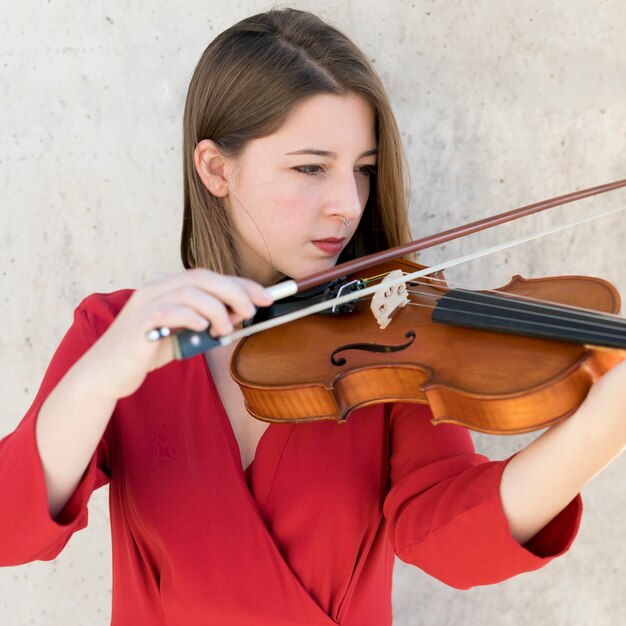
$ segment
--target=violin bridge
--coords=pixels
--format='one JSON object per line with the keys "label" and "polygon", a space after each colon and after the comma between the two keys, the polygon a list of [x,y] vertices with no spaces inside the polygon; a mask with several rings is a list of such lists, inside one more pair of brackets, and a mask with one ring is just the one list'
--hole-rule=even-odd
{"label": "violin bridge", "polygon": [[373,295],[370,307],[375,318],[380,328],[385,329],[390,323],[392,314],[399,308],[404,307],[409,301],[407,292],[406,283],[400,283],[393,285],[389,285],[388,283],[403,276],[403,271],[398,269],[391,272],[380,282],[380,289]]}

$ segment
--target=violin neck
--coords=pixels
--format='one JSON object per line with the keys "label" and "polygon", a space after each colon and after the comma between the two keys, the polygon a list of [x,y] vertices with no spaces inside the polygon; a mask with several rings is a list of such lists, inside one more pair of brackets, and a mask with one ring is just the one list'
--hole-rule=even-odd
{"label": "violin neck", "polygon": [[432,318],[434,322],[458,326],[566,342],[576,344],[622,349],[626,349],[626,320],[615,316],[567,306],[498,294],[460,289],[452,289],[439,299]]}

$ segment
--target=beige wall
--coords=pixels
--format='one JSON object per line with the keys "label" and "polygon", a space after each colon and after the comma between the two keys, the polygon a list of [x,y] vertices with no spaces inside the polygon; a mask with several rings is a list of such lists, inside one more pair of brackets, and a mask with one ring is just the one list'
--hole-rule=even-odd
{"label": "beige wall", "polygon": [[[227,1],[77,2],[62,1],[10,3],[6,0],[1,25],[0,173],[3,191],[0,207],[0,380],[0,435],[11,431],[27,408],[54,347],[69,324],[73,308],[87,293],[137,285],[156,271],[176,269],[180,209],[180,118],[186,86],[197,57],[211,38],[233,21],[270,5],[256,0]],[[625,177],[626,69],[623,42],[626,7],[620,0],[593,2],[557,0],[447,2],[363,0],[359,2],[292,2],[296,6],[315,9],[345,28],[369,53],[391,93],[409,152],[413,193],[412,216],[416,236],[569,191]],[[583,528],[571,552],[544,570],[494,587],[457,592],[400,563],[395,582],[396,625],[618,625],[625,619],[626,460],[622,459],[587,489]],[[0,623],[74,626],[109,623],[110,573],[106,492],[93,496],[90,528],[76,535],[62,556],[54,562],[0,570]],[[608,277],[624,292],[626,259],[623,214],[449,272],[449,277],[485,287],[503,284],[514,273],[532,276],[583,273]],[[618,193],[428,252],[422,261],[432,263],[597,209],[626,205],[626,193]],[[518,449],[528,438],[479,437],[478,447],[499,459]]]}

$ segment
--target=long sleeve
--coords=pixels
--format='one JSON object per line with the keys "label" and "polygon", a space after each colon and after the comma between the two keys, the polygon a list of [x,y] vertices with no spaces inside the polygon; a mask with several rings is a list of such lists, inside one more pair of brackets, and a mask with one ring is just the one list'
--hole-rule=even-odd
{"label": "long sleeve", "polygon": [[39,559],[46,560],[56,557],[74,532],[87,525],[87,502],[93,490],[107,482],[108,453],[106,441],[102,440],[74,494],[59,515],[54,520],[49,513],[43,469],[37,448],[35,434],[36,419],[43,402],[68,370],[94,342],[95,338],[83,307],[79,306],[76,310],[73,324],[61,342],[48,368],[34,402],[16,429],[0,441],[0,558],[0,565],[15,565]]}
{"label": "long sleeve", "polygon": [[491,462],[475,453],[468,431],[456,426],[431,424],[429,409],[415,405],[397,404],[392,413],[391,444],[391,488],[383,508],[394,550],[401,559],[417,566],[448,585],[462,589],[499,582],[522,572],[538,569],[568,549],[578,529],[582,508],[580,495],[524,546],[517,543],[510,533],[499,495],[500,478],[508,460]]}

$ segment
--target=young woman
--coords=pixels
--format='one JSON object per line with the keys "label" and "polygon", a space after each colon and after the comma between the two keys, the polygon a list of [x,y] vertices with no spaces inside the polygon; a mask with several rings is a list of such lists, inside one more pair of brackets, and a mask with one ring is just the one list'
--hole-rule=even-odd
{"label": "young woman", "polygon": [[174,361],[171,339],[150,343],[145,334],[157,327],[189,328],[224,335],[272,301],[265,288],[287,276],[300,278],[348,258],[408,241],[401,144],[385,91],[364,55],[343,35],[311,14],[287,9],[250,17],[224,32],[204,51],[189,88],[184,121],[185,204],[182,239],[183,273],[159,277],[135,291],[91,295],[77,308],[74,323],[56,352],[34,403],[17,429],[0,443],[0,564],[9,565],[56,557],[72,534],[87,524],[87,503],[94,488],[109,483],[113,552],[113,625],[385,624],[391,622],[391,578],[394,553],[447,583],[460,588],[496,582],[541,566],[570,547],[582,512],[578,491],[620,452],[626,439],[626,408],[621,391],[626,381],[626,368],[618,366],[596,384],[579,410],[507,462],[490,462],[474,452],[467,431],[449,425],[431,426],[427,407],[409,404],[368,406],[353,413],[345,426],[322,422],[293,425],[266,424],[250,418],[227,369],[231,350],[223,347],[186,361]]}

